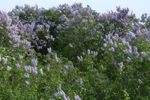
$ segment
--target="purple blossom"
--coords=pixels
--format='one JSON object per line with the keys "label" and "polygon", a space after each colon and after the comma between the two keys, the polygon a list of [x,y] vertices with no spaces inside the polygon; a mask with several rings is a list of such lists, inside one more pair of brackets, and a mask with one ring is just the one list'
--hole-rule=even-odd
{"label": "purple blossom", "polygon": [[24,69],[25,71],[33,74],[36,75],[38,74],[37,68],[35,67],[28,66],[24,66]]}
{"label": "purple blossom", "polygon": [[81,100],[81,98],[77,95],[75,95],[74,98],[76,100]]}
{"label": "purple blossom", "polygon": [[35,67],[37,66],[38,62],[37,58],[32,58],[31,63],[32,61],[32,66]]}
{"label": "purple blossom", "polygon": [[67,19],[66,15],[62,15],[58,18],[62,21],[68,21],[68,17]]}
{"label": "purple blossom", "polygon": [[137,58],[139,55],[137,47],[134,46],[133,49],[133,53]]}
{"label": "purple blossom", "polygon": [[20,67],[20,64],[18,63],[14,65],[16,65],[16,67]]}
{"label": "purple blossom", "polygon": [[51,53],[51,47],[50,47],[48,48],[47,49],[48,53]]}

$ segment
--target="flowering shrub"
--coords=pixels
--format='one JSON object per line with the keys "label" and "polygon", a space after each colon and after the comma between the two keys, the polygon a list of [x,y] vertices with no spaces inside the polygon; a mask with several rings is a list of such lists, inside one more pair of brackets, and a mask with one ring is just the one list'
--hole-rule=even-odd
{"label": "flowering shrub", "polygon": [[35,7],[30,7],[28,4],[23,7],[18,6],[9,13],[0,12],[0,85],[0,99],[47,99],[82,100],[97,100],[101,99],[108,100],[115,99],[132,100],[139,99],[150,100],[150,76],[149,78],[150,70],[150,43],[149,18],[145,13],[140,18],[136,18],[135,14],[129,12],[129,9],[117,7],[116,12],[111,11],[103,14],[98,13],[89,7],[82,7],[82,4],[74,4],[71,6],[65,4],[54,8],[47,9]]}

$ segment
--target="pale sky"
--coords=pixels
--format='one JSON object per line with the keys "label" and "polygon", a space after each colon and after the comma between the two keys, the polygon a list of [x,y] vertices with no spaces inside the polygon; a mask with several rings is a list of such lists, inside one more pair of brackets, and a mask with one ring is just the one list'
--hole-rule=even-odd
{"label": "pale sky", "polygon": [[90,7],[98,12],[103,13],[111,10],[115,10],[116,9],[116,5],[117,6],[123,7],[121,8],[127,7],[131,10],[129,11],[133,11],[138,17],[142,15],[141,14],[145,13],[149,13],[147,14],[150,15],[150,0],[3,0],[2,2],[1,0],[0,6],[0,10],[2,11],[6,11],[6,12],[10,11],[17,5],[23,6],[24,4],[28,4],[32,6],[36,5],[36,4],[40,7],[48,8],[52,7],[56,7],[60,4],[62,4],[66,3],[70,5],[74,4],[75,2],[77,3],[81,3],[84,5],[82,6],[90,5]]}

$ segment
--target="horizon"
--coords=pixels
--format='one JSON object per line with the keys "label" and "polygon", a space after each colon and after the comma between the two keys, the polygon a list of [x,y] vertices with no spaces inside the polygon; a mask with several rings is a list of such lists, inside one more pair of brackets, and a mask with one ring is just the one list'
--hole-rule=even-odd
{"label": "horizon", "polygon": [[106,1],[98,0],[100,1],[96,0],[95,1],[91,0],[86,1],[78,0],[69,0],[71,1],[63,0],[48,1],[46,0],[32,0],[28,1],[24,0],[19,1],[17,0],[5,0],[4,2],[3,0],[3,5],[0,6],[0,11],[3,11],[8,12],[15,8],[17,5],[20,6],[24,6],[26,4],[32,6],[38,5],[39,8],[43,7],[43,8],[47,9],[53,7],[58,7],[59,5],[66,4],[71,5],[75,3],[82,3],[83,7],[87,6],[88,5],[94,10],[99,13],[107,13],[109,11],[116,11],[116,7],[120,6],[122,8],[129,8],[130,12],[131,14],[131,12],[135,13],[136,17],[140,17],[142,14],[147,13],[149,16],[150,14],[150,10],[149,1],[147,0],[141,0],[143,1],[139,0],[140,1],[132,0],[133,1],[125,0],[116,0]]}

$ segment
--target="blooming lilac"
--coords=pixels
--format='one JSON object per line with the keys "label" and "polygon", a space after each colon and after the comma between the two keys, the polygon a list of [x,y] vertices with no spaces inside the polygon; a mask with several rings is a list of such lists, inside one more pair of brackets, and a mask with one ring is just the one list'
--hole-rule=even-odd
{"label": "blooming lilac", "polygon": [[114,52],[116,50],[112,47],[110,48],[109,49],[110,52]]}
{"label": "blooming lilac", "polygon": [[48,53],[51,53],[51,47],[50,47],[48,48],[47,49]]}
{"label": "blooming lilac", "polygon": [[29,78],[30,75],[27,73],[25,74],[24,75],[25,78]]}
{"label": "blooming lilac", "polygon": [[30,73],[34,73],[32,74],[37,75],[38,72],[36,67],[26,66],[24,66],[25,71]]}
{"label": "blooming lilac", "polygon": [[30,83],[29,81],[25,81],[25,82],[28,86]]}
{"label": "blooming lilac", "polygon": [[16,65],[16,67],[20,67],[20,64],[18,63],[14,65]]}
{"label": "blooming lilac", "polygon": [[5,64],[7,64],[8,59],[4,57],[2,57],[2,62]]}
{"label": "blooming lilac", "polygon": [[127,62],[130,63],[131,62],[131,58],[129,57],[127,57]]}
{"label": "blooming lilac", "polygon": [[43,74],[43,69],[41,67],[40,71],[40,74],[43,75],[44,73]]}
{"label": "blooming lilac", "polygon": [[146,52],[141,52],[141,56],[144,57],[147,55]]}
{"label": "blooming lilac", "polygon": [[81,100],[81,98],[77,95],[75,95],[74,98],[76,100]]}
{"label": "blooming lilac", "polygon": [[68,21],[68,17],[67,19],[66,15],[62,15],[58,18],[62,21]]}
{"label": "blooming lilac", "polygon": [[7,66],[7,71],[10,71],[12,68],[9,66]]}
{"label": "blooming lilac", "polygon": [[31,61],[33,66],[36,67],[38,63],[38,62],[37,58],[32,58],[32,60]]}
{"label": "blooming lilac", "polygon": [[79,61],[83,61],[83,57],[81,56],[77,56],[77,58]]}
{"label": "blooming lilac", "polygon": [[47,71],[51,70],[50,69],[50,65],[49,62],[46,66]]}
{"label": "blooming lilac", "polygon": [[58,90],[58,92],[57,92],[53,95],[63,97],[64,100],[70,100],[70,99],[61,88],[61,85],[59,85]]}

